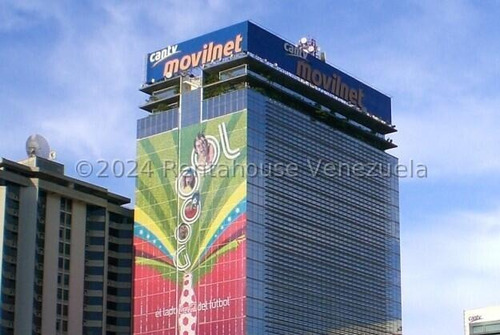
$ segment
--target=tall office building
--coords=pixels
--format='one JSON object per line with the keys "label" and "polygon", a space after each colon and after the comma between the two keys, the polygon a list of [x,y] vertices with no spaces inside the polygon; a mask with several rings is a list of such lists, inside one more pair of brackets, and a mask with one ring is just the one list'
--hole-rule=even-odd
{"label": "tall office building", "polygon": [[133,212],[121,206],[129,203],[129,199],[109,192],[103,188],[65,176],[63,165],[36,156],[19,163],[4,159],[0,160],[0,329],[1,335],[54,334],[80,334],[91,335],[130,334],[131,314],[131,283]]}
{"label": "tall office building", "polygon": [[464,311],[464,335],[500,335],[500,306],[490,306],[492,307],[487,307],[469,310]]}
{"label": "tall office building", "polygon": [[185,42],[171,45],[147,55],[147,77],[141,90],[150,96],[142,108],[151,114],[138,121],[138,162],[134,238],[134,334],[216,335],[231,334],[303,334],[384,335],[401,333],[400,265],[399,246],[398,181],[392,170],[397,160],[384,151],[396,146],[385,136],[393,131],[390,98],[326,63],[313,40],[303,39],[297,44],[286,41],[250,22],[244,22]]}

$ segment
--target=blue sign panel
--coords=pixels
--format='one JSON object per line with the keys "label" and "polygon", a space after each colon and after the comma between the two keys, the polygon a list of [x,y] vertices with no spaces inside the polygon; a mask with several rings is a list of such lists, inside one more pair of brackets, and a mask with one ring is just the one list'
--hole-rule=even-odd
{"label": "blue sign panel", "polygon": [[376,116],[387,122],[391,123],[391,103],[390,98],[321,60],[299,49],[293,44],[286,41],[249,22],[248,31],[249,40],[248,43],[248,49],[253,53],[267,60],[272,63],[276,63],[279,67],[291,73],[328,92],[358,108]]}
{"label": "blue sign panel", "polygon": [[180,72],[216,61],[247,50],[247,28],[248,22],[243,22],[181,43],[172,45],[147,55],[147,73],[146,78],[147,82],[158,81],[164,78],[169,78]]}
{"label": "blue sign panel", "polygon": [[149,54],[147,61],[147,82],[157,81],[164,78],[168,78],[180,72],[234,55],[241,52],[248,51],[276,65],[282,69],[303,79],[315,86],[328,92],[355,107],[376,116],[389,123],[391,122],[391,103],[390,98],[356,79],[298,48],[294,44],[290,43],[252,23],[247,21],[199,37],[179,44],[169,46],[161,50]]}

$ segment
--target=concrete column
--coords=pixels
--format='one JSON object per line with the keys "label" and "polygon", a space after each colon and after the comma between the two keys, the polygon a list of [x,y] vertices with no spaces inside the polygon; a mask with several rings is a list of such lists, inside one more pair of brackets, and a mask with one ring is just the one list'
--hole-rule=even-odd
{"label": "concrete column", "polygon": [[[0,290],[2,287],[2,276],[3,256],[4,234],[5,218],[6,202],[6,198],[7,188],[4,186],[0,186]],[[0,321],[1,319],[2,313],[0,309]]]}
{"label": "concrete column", "polygon": [[36,223],[37,215],[36,211],[37,205],[38,189],[35,187],[21,187],[20,192],[20,199],[18,241],[17,266],[16,280],[15,317],[14,323],[15,335],[23,335],[32,333],[34,286],[34,277],[36,245]]}
{"label": "concrete column", "polygon": [[46,211],[45,234],[44,272],[43,279],[42,323],[42,334],[56,334],[57,307],[57,294],[58,256],[60,217],[60,196],[49,193],[47,195]]}

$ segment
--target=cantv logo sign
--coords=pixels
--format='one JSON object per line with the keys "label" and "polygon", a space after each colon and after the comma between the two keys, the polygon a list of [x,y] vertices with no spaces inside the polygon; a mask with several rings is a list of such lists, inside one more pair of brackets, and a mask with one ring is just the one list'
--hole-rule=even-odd
{"label": "cantv logo sign", "polygon": [[178,49],[178,45],[172,45],[174,46],[169,46],[161,50],[154,52],[149,55],[149,61],[153,67],[169,57],[181,51],[179,50]]}
{"label": "cantv logo sign", "polygon": [[468,319],[469,323],[472,323],[476,321],[482,320],[482,316],[480,315],[476,315],[474,316],[470,316]]}
{"label": "cantv logo sign", "polygon": [[298,57],[302,59],[306,60],[307,58],[308,53],[300,48],[294,45],[287,42],[285,42],[284,45],[284,49],[287,53],[287,55],[292,56]]}
{"label": "cantv logo sign", "polygon": [[174,45],[152,53],[148,56],[149,66],[152,68],[165,61],[163,71],[163,76],[169,78],[181,71],[185,71],[196,67],[204,65],[213,61],[218,61],[225,57],[231,56],[242,51],[243,34],[237,34],[232,38],[222,43],[216,43],[211,41],[200,46],[198,50],[194,52],[185,54],[181,57],[172,59],[171,56],[182,52],[179,49],[179,45]]}

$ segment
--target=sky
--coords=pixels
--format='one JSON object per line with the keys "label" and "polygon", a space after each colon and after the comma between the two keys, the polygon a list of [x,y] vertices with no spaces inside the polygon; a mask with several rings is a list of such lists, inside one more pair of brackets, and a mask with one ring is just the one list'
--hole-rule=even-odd
{"label": "sky", "polygon": [[[147,96],[137,90],[145,79],[145,53],[248,19],[292,42],[304,36],[314,37],[327,55],[328,62],[392,97],[392,119],[398,130],[392,137],[398,148],[388,151],[406,165],[426,165],[426,178],[410,177],[400,178],[400,207],[402,263],[403,330],[405,335],[437,334],[454,335],[463,333],[463,310],[491,305],[500,305],[498,283],[500,276],[500,133],[499,129],[500,83],[500,1],[333,1],[195,0],[173,1],[47,1],[3,0],[0,5],[0,156],[17,161],[25,158],[25,142],[29,135],[36,133],[43,135],[57,153],[57,161],[66,165],[66,174],[79,178],[75,168],[78,160],[87,159],[96,169],[104,167],[98,160],[130,162],[135,158],[136,120],[147,115],[138,108]],[[94,174],[85,180],[99,184],[117,193],[133,198],[135,180],[131,178],[97,178]]]}

